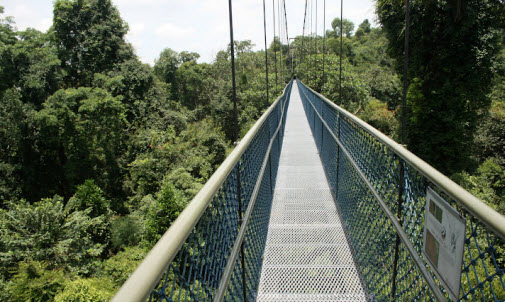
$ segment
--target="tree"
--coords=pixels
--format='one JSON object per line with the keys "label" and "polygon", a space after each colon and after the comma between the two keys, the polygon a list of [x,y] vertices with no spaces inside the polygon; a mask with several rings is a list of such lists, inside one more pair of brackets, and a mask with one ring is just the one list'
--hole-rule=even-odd
{"label": "tree", "polygon": [[156,195],[156,202],[148,213],[147,222],[147,236],[149,241],[153,244],[162,236],[183,209],[185,205],[184,200],[181,195],[171,183],[165,183]]}
{"label": "tree", "polygon": [[62,198],[57,196],[51,199],[44,199],[32,204],[22,200],[18,202],[8,202],[6,210],[0,210],[0,261],[3,273],[7,273],[17,266],[20,261],[34,260],[47,262],[49,268],[63,268],[68,270],[85,274],[89,273],[93,268],[92,261],[98,257],[103,251],[105,246],[92,240],[89,236],[101,229],[105,221],[103,216],[93,218],[89,217],[90,210],[69,212],[65,211]]}
{"label": "tree", "polygon": [[110,301],[114,294],[114,287],[110,279],[106,278],[79,278],[75,280],[69,280],[66,282],[64,290],[57,294],[54,298],[54,302],[86,302],[90,301],[101,302],[105,302]]}
{"label": "tree", "polygon": [[20,100],[21,96],[19,92],[13,89],[8,89],[0,98],[0,176],[0,200],[4,201],[19,196],[23,193],[23,155],[24,137],[26,134],[26,123],[25,125],[26,114],[25,107]]}
{"label": "tree", "polygon": [[[13,45],[17,40],[15,34],[15,30],[13,27],[14,20],[9,16],[4,18],[0,18],[0,83],[0,93],[9,87],[12,81],[12,77],[15,72],[11,62],[10,62],[8,53],[6,53],[6,50],[9,45]],[[4,7],[0,5],[0,15],[4,14]]]}
{"label": "tree", "polygon": [[83,211],[87,209],[91,209],[90,217],[97,217],[103,215],[110,216],[110,202],[103,195],[103,191],[96,185],[92,179],[88,179],[81,185],[77,186],[77,190],[75,194],[69,201],[66,207],[68,211]]}
{"label": "tree", "polygon": [[118,288],[127,280],[129,276],[136,268],[144,258],[148,251],[144,248],[138,247],[127,247],[122,251],[118,253],[114,256],[110,258],[103,262],[103,268],[100,273],[101,276],[112,279],[114,285]]}
{"label": "tree", "polygon": [[[342,22],[343,31],[343,35],[344,35],[348,38],[350,38],[354,29],[354,24],[353,22],[349,20],[344,18]],[[340,30],[341,24],[341,20],[337,16],[331,23],[331,25],[333,29],[334,33],[334,37],[340,37],[341,29]]]}
{"label": "tree", "polygon": [[161,80],[175,86],[176,72],[180,64],[180,59],[178,53],[170,48],[165,48],[161,53],[158,59],[155,60],[154,69],[154,74]]}
{"label": "tree", "polygon": [[495,100],[492,105],[487,115],[481,120],[476,137],[476,141],[481,150],[480,153],[481,161],[491,158],[505,169],[505,98],[503,98],[504,101]]}
{"label": "tree", "polygon": [[194,110],[198,102],[198,95],[201,90],[201,84],[204,80],[201,73],[204,72],[207,66],[206,64],[199,64],[195,61],[200,57],[199,53],[183,51],[179,53],[169,48],[165,48],[161,53],[159,59],[155,60],[154,65],[154,73],[158,78],[166,83],[170,84],[171,95],[174,100],[180,99],[182,104]]}
{"label": "tree", "polygon": [[273,41],[271,43],[269,49],[269,51],[274,52],[279,52],[281,49],[282,45],[280,40],[278,36],[275,36]]}
{"label": "tree", "polygon": [[133,53],[129,45],[124,41],[124,37],[128,30],[128,26],[121,18],[117,9],[110,0],[57,0],[54,4],[54,14],[52,32],[54,36],[54,41],[58,49],[58,55],[67,74],[67,80],[73,85],[77,86],[90,84],[95,73],[101,73],[111,70],[114,65],[134,57]]}
{"label": "tree", "polygon": [[177,81],[177,94],[182,105],[183,105],[190,109],[196,109],[202,101],[207,101],[201,99],[201,95],[204,88],[204,83],[210,74],[208,64],[204,63],[200,64],[193,60],[190,60],[181,64],[176,73]]}
{"label": "tree", "polygon": [[25,262],[20,262],[16,272],[7,288],[7,291],[10,297],[9,301],[21,302],[26,301],[41,302],[50,301],[65,287],[65,274],[61,269],[53,270],[49,268],[47,263],[38,261],[29,261]]}
{"label": "tree", "polygon": [[192,61],[196,62],[199,57],[200,59],[200,55],[198,53],[192,52],[182,51],[179,55],[179,61],[182,63],[184,63]]}
{"label": "tree", "polygon": [[103,75],[95,74],[95,80],[105,80],[105,83],[101,85],[108,90],[114,96],[121,100],[127,110],[126,115],[128,123],[141,124],[153,108],[149,108],[155,97],[150,95],[156,84],[154,75],[150,66],[142,63],[136,59],[131,59],[116,65],[113,70],[108,73],[106,77],[99,79]]}
{"label": "tree", "polygon": [[[500,37],[500,31],[504,26],[505,2],[498,0],[440,1],[429,1],[413,0],[411,4],[409,79],[408,107],[409,111],[407,142],[409,149],[444,173],[449,174],[468,168],[471,164],[470,158],[479,110],[489,107],[488,95]],[[403,63],[404,6],[402,0],[379,0],[377,7],[378,17],[389,39],[390,53],[396,59],[398,71],[402,70]]]}
{"label": "tree", "polygon": [[61,63],[57,56],[56,48],[50,45],[48,35],[33,29],[28,29],[22,32],[17,32],[17,41],[13,44],[7,45],[0,50],[0,61],[2,62],[3,84],[9,88],[15,88],[20,90],[23,102],[34,104],[38,110],[48,96],[55,92],[61,85],[62,76]]}
{"label": "tree", "polygon": [[368,19],[366,19],[359,25],[358,30],[361,29],[365,35],[371,32],[371,24],[370,24]]}
{"label": "tree", "polygon": [[365,19],[358,27],[357,31],[356,31],[355,35],[358,39],[367,34],[371,32],[371,26],[368,20],[369,19]]}
{"label": "tree", "polygon": [[[15,31],[12,25],[14,22],[12,17],[8,16],[0,19],[0,45],[4,46],[5,45],[14,44],[16,40],[15,33]],[[0,5],[0,14],[4,14],[4,7]]]}
{"label": "tree", "polygon": [[72,192],[75,186],[82,183],[87,179],[96,179],[98,185],[111,195],[116,195],[120,193],[121,170],[119,161],[124,149],[125,137],[124,130],[127,126],[125,118],[125,109],[119,97],[114,97],[102,88],[80,88],[76,89],[59,90],[44,103],[44,108],[36,114],[39,136],[38,141],[43,160],[41,174],[41,181],[46,184],[46,192],[54,194],[63,194],[67,199],[72,196]]}

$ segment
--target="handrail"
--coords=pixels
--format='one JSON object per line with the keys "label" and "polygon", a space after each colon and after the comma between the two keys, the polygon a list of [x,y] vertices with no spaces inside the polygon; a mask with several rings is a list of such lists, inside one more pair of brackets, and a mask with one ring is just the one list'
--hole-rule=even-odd
{"label": "handrail", "polygon": [[275,101],[262,115],[251,128],[239,143],[210,178],[204,186],[182,212],[147,255],[142,262],[118,291],[111,301],[115,302],[124,301],[145,301],[148,297],[179,251],[185,241],[207,208],[210,202],[235,166],[267,118],[285,94],[289,84],[284,89],[282,94]]}
{"label": "handrail", "polygon": [[505,241],[505,217],[485,203],[467,191],[427,163],[398,143],[357,117],[341,107],[335,104],[322,95],[313,90],[309,86],[303,85],[322,100],[328,105],[335,109],[351,120],[382,143],[388,147],[400,157],[419,171],[429,180],[436,185],[472,214],[475,216],[495,234]]}
{"label": "handrail", "polygon": [[244,238],[247,225],[256,201],[268,160],[269,160],[272,146],[280,130],[285,117],[284,116],[285,103],[281,105],[281,116],[275,132],[271,137],[261,168],[260,172],[255,184],[254,189],[241,225],[239,233],[236,239],[231,253],[229,257],[220,283],[214,300],[215,302],[219,302],[223,301],[232,273],[234,264],[237,259]]}

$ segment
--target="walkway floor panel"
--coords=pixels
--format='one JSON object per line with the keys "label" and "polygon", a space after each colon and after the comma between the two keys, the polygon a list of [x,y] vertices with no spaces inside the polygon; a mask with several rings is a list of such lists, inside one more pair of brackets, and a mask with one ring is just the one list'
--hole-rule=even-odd
{"label": "walkway floor panel", "polygon": [[366,296],[360,281],[359,273],[354,262],[323,168],[303,107],[297,87],[294,83],[287,115],[285,134],[276,183],[258,294],[257,301],[366,301]]}

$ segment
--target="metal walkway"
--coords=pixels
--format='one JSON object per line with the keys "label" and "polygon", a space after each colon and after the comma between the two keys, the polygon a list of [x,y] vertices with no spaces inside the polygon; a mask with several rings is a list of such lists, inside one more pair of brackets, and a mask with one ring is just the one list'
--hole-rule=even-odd
{"label": "metal walkway", "polygon": [[290,103],[287,116],[284,141],[280,159],[270,220],[257,300],[262,301],[366,301],[366,296],[343,229],[304,110],[297,87],[295,83],[291,93]]}

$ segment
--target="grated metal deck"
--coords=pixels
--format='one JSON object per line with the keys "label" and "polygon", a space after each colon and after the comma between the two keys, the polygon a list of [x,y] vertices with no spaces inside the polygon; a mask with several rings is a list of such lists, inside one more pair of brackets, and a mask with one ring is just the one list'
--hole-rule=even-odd
{"label": "grated metal deck", "polygon": [[360,277],[352,256],[323,168],[303,107],[295,82],[292,92],[287,116],[284,141],[280,159],[271,213],[257,300],[262,301],[366,301],[366,296],[360,281]]}

